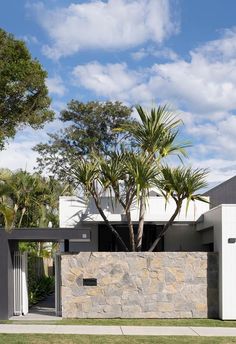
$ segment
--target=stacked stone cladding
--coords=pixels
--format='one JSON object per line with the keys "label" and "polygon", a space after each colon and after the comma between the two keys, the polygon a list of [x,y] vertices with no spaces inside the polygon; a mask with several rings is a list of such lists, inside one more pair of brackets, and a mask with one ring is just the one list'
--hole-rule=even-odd
{"label": "stacked stone cladding", "polygon": [[[61,269],[62,273],[62,317],[67,318],[214,318],[218,317],[218,254],[203,252],[144,252],[140,253],[110,252],[82,252],[78,254],[62,255]],[[83,279],[95,278],[98,286],[83,286]]]}

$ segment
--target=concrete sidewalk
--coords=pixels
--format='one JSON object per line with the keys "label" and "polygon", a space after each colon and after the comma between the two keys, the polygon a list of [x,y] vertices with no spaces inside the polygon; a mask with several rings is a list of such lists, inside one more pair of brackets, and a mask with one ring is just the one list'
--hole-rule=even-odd
{"label": "concrete sidewalk", "polygon": [[144,326],[98,326],[76,325],[36,325],[10,324],[0,324],[0,333],[9,333],[13,334],[17,333],[50,334],[67,334],[90,335],[131,335],[154,336],[236,336],[236,328],[210,327],[174,327]]}

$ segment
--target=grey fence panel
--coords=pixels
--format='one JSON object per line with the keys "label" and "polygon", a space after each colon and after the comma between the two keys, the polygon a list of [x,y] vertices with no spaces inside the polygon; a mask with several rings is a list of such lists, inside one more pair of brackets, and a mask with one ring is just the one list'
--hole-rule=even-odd
{"label": "grey fence panel", "polygon": [[59,254],[55,254],[55,306],[56,316],[60,316],[62,315],[62,311],[61,294],[61,255]]}

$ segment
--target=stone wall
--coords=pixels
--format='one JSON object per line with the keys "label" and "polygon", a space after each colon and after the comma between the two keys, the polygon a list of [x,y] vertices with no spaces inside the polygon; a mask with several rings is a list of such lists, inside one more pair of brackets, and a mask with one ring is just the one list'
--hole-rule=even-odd
{"label": "stone wall", "polygon": [[[218,253],[194,252],[162,252],[150,253],[98,252],[91,253],[82,252],[78,254],[62,254],[62,317],[67,318],[195,318],[212,318],[218,316]],[[97,286],[83,286],[86,278],[97,278]]]}

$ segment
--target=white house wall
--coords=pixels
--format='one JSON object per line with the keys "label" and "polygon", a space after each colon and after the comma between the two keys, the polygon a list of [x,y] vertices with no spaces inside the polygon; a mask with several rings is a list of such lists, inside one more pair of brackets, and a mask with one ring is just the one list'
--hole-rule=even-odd
{"label": "white house wall", "polygon": [[[82,198],[62,196],[64,197],[60,197],[60,227],[70,227],[68,228],[79,226],[79,223],[90,223],[94,222],[97,223],[103,221],[93,201],[88,202]],[[145,219],[146,222],[164,223],[169,220],[175,209],[175,205],[174,201],[170,200],[167,205],[163,197],[152,196],[150,197],[146,212]],[[205,212],[209,210],[209,204],[197,201],[195,202],[190,202],[187,214],[186,211],[186,203],[184,204],[182,209],[175,221],[178,222],[194,222]],[[108,197],[103,197],[102,202],[102,206],[107,217],[112,222],[117,223],[125,221],[125,218],[121,207],[112,203]],[[130,213],[133,221],[138,221],[139,214],[138,209],[135,205]]]}
{"label": "white house wall", "polygon": [[214,251],[219,252],[219,317],[224,320],[236,320],[236,247],[236,243],[229,243],[228,238],[236,238],[236,204],[224,204],[212,209],[204,214],[204,222],[198,225],[200,232],[205,228],[214,227]]}
{"label": "white house wall", "polygon": [[236,243],[229,243],[228,240],[230,238],[236,238],[236,205],[222,205],[222,233],[221,237],[222,241],[222,296],[222,303],[223,307],[222,312],[222,318],[225,320],[236,319]]}

